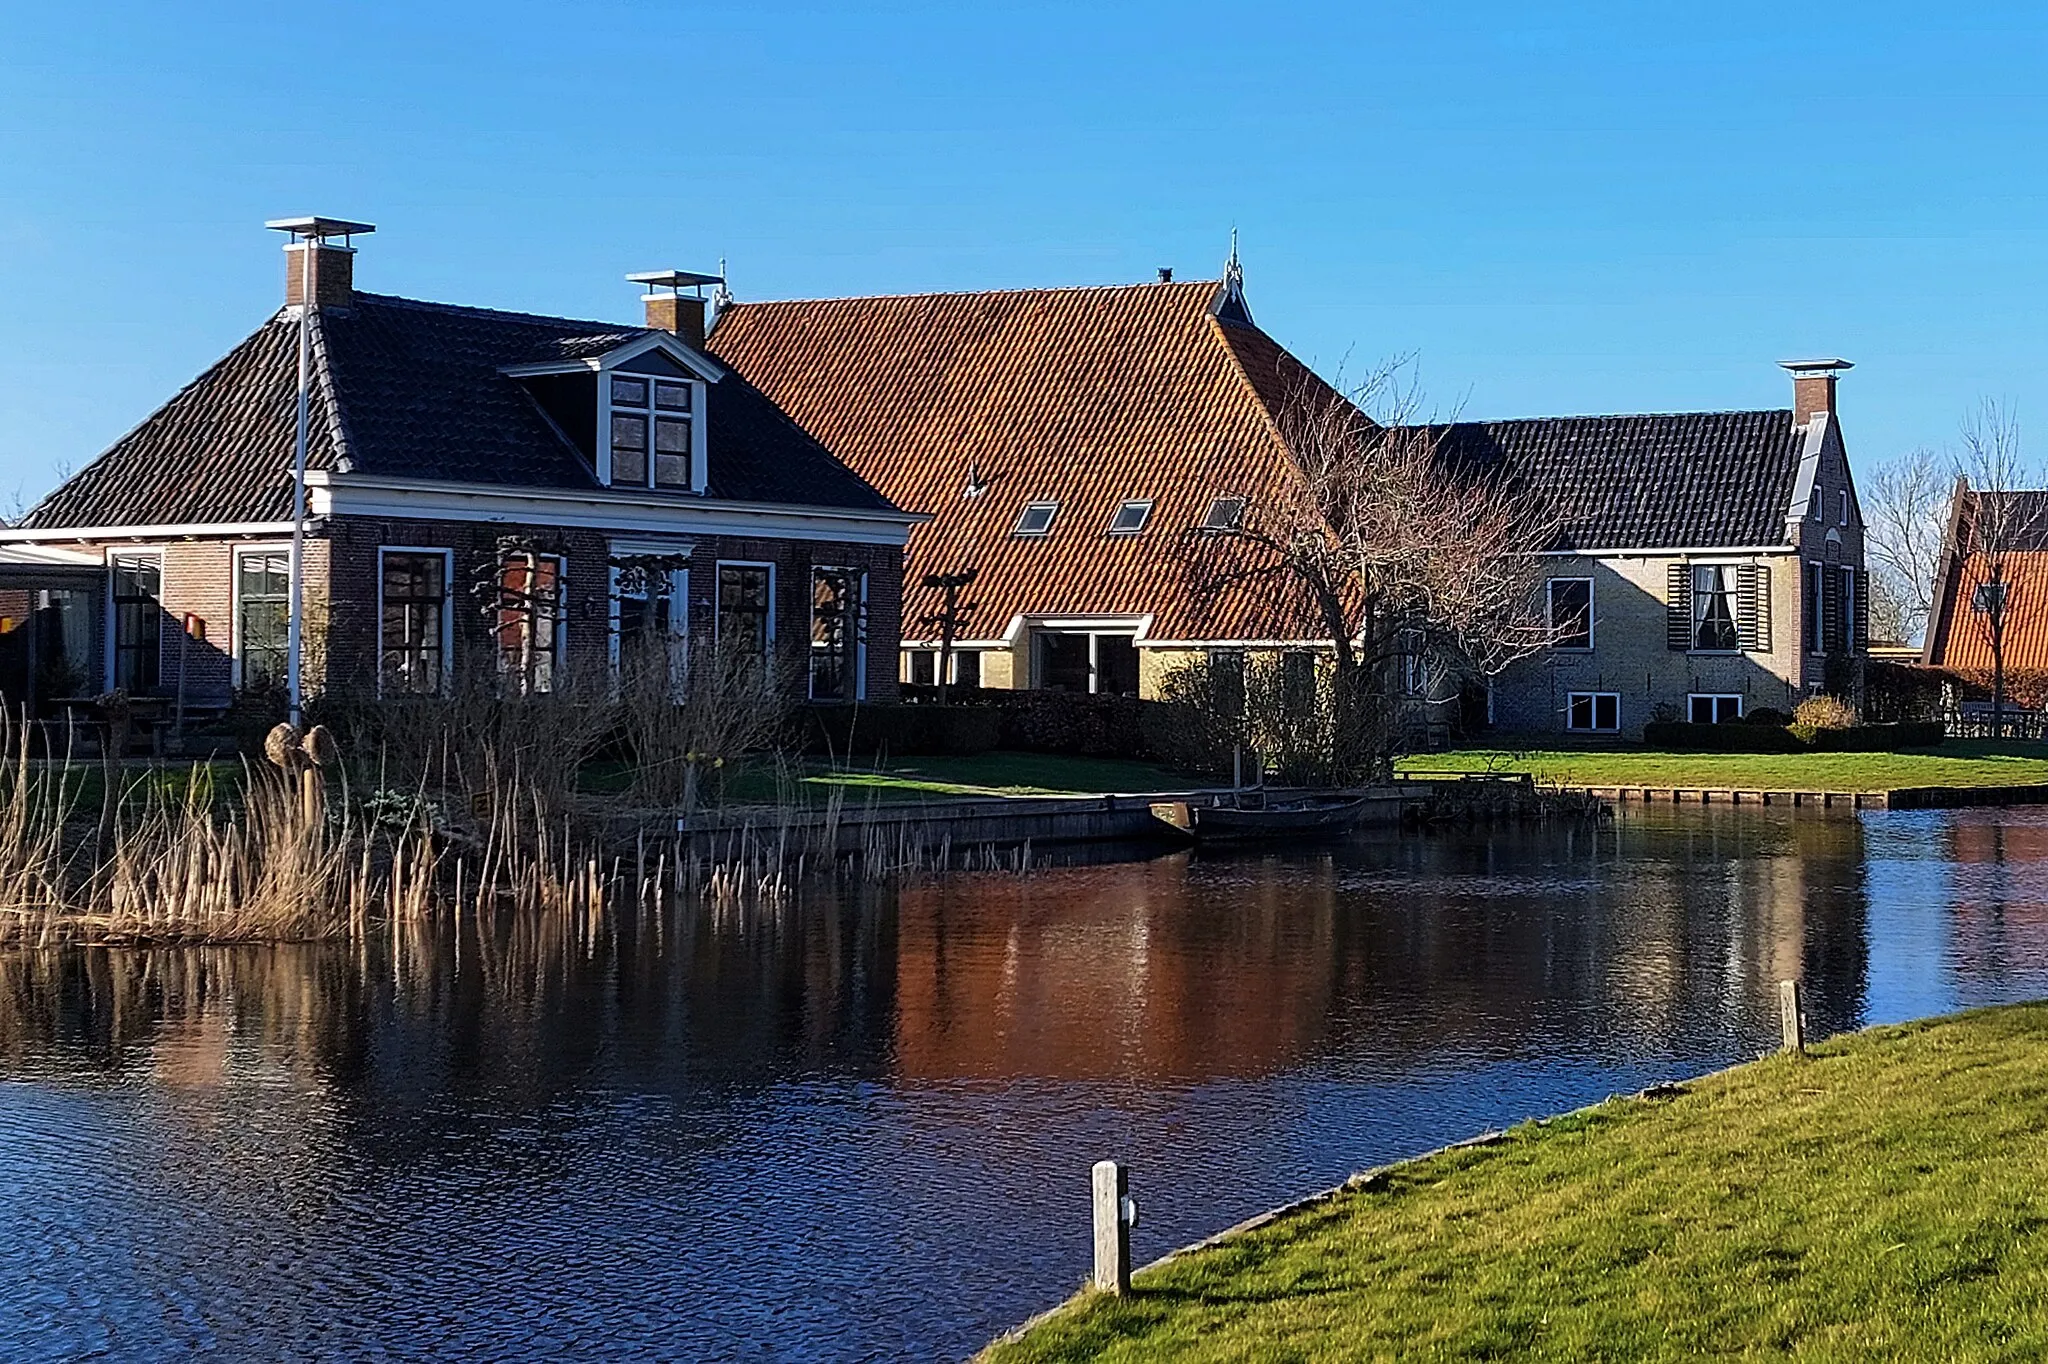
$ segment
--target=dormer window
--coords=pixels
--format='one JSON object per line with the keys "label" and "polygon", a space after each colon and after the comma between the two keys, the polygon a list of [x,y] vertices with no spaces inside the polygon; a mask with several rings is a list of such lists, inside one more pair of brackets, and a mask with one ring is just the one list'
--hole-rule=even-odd
{"label": "dormer window", "polygon": [[1149,498],[1122,501],[1107,529],[1109,535],[1136,535],[1142,533],[1148,523],[1154,504]]}
{"label": "dormer window", "polygon": [[1040,501],[1026,504],[1019,516],[1014,529],[1014,535],[1035,537],[1048,535],[1058,511],[1058,502]]}
{"label": "dormer window", "polygon": [[611,482],[616,486],[688,491],[693,487],[692,471],[694,402],[691,382],[615,373],[609,377],[611,464]]}

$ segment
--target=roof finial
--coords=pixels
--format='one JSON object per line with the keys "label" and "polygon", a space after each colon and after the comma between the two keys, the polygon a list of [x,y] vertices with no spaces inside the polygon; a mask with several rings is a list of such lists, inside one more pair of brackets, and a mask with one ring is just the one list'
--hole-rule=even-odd
{"label": "roof finial", "polygon": [[1230,232],[1230,248],[1225,270],[1225,280],[1228,285],[1241,289],[1243,277],[1238,247],[1238,230],[1233,223]]}
{"label": "roof finial", "polygon": [[733,299],[727,280],[728,274],[727,259],[721,255],[718,264],[719,281],[713,292],[712,304],[714,313],[731,305]]}

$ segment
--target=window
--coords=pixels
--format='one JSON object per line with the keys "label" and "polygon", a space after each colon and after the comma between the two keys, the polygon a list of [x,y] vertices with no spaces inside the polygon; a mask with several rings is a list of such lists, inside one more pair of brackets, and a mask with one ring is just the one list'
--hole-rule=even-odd
{"label": "window", "polygon": [[286,551],[244,552],[236,556],[234,661],[236,685],[246,689],[276,688],[286,685],[289,602],[289,555]]}
{"label": "window", "polygon": [[765,655],[774,639],[773,592],[773,569],[771,565],[720,562],[717,569],[716,638],[721,647]]}
{"label": "window", "polygon": [[905,653],[907,668],[906,681],[912,686],[936,686],[936,662],[939,654],[933,650],[910,650]]}
{"label": "window", "polygon": [[953,685],[965,688],[978,688],[981,684],[981,653],[977,651],[956,651],[953,656]]}
{"label": "window", "polygon": [[851,701],[860,699],[864,692],[863,680],[865,575],[855,568],[816,566],[812,572],[809,696],[816,701]]}
{"label": "window", "polygon": [[1043,501],[1029,503],[1022,509],[1014,529],[1014,534],[1018,536],[1043,536],[1048,534],[1058,511],[1058,502]]}
{"label": "window", "polygon": [[1244,716],[1246,702],[1245,653],[1237,650],[1210,650],[1207,657],[1210,682],[1216,713],[1229,718],[1240,718]]}
{"label": "window", "polygon": [[689,574],[686,555],[654,553],[616,557],[610,563],[612,627],[610,647],[612,667],[625,681],[636,683],[666,675],[671,692],[679,693],[687,681],[688,607]]}
{"label": "window", "polygon": [[1841,584],[1841,608],[1837,630],[1837,646],[1844,652],[1854,653],[1854,629],[1857,587],[1855,570],[1846,566],[1839,569]]}
{"label": "window", "polygon": [[1823,511],[1823,492],[1817,483],[1813,488],[1809,499],[1808,518],[1817,522],[1822,519]]}
{"label": "window", "polygon": [[385,695],[441,695],[447,681],[447,616],[448,558],[447,551],[383,551],[381,558],[380,591],[380,686]]}
{"label": "window", "polygon": [[1314,712],[1316,700],[1316,657],[1312,652],[1294,650],[1283,653],[1281,659],[1281,700],[1284,711],[1289,714],[1304,715]]}
{"label": "window", "polygon": [[498,673],[502,688],[510,695],[545,694],[553,690],[559,664],[564,583],[563,563],[560,557],[519,550],[502,555],[497,572],[493,618]]}
{"label": "window", "polygon": [[1688,717],[1692,724],[1723,724],[1735,722],[1741,718],[1743,711],[1742,696],[1730,694],[1691,694],[1689,698]]}
{"label": "window", "polygon": [[1619,698],[1617,693],[1593,692],[1574,692],[1568,694],[1567,719],[1566,728],[1571,731],[1598,732],[1613,732],[1619,729]]}
{"label": "window", "polygon": [[1997,615],[2003,604],[2006,592],[2006,585],[2003,581],[1982,583],[1975,586],[1971,598],[1971,610],[1977,614]]}
{"label": "window", "polygon": [[1822,654],[1826,652],[1824,628],[1824,566],[1820,562],[1808,561],[1805,567],[1805,603],[1804,607],[1806,646],[1810,654]]}
{"label": "window", "polygon": [[693,485],[693,446],[694,386],[688,381],[616,373],[609,378],[611,470],[612,485],[688,491]]}
{"label": "window", "polygon": [[136,695],[151,692],[159,685],[161,637],[161,562],[156,556],[118,555],[111,560],[111,593],[113,612],[112,686]]}
{"label": "window", "polygon": [[1846,528],[1849,524],[1850,494],[1845,487],[1839,494],[1840,507],[1839,512],[1839,524]]}
{"label": "window", "polygon": [[1592,608],[1593,584],[1591,578],[1554,578],[1549,581],[1549,621],[1553,636],[1553,647],[1562,650],[1590,650],[1593,646],[1593,627]]}
{"label": "window", "polygon": [[1736,619],[1736,572],[1732,565],[1696,565],[1693,569],[1693,580],[1694,650],[1732,653],[1740,647]]}
{"label": "window", "polygon": [[1114,514],[1106,533],[1113,535],[1137,535],[1146,528],[1154,503],[1150,500],[1127,500],[1122,503]]}
{"label": "window", "polygon": [[1244,498],[1224,497],[1213,500],[1201,527],[1203,531],[1220,532],[1236,530],[1241,526],[1246,503]]}

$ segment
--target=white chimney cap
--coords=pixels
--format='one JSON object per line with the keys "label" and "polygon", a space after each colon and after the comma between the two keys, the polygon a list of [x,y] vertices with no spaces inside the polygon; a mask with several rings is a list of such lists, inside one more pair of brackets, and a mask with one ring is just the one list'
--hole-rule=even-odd
{"label": "white chimney cap", "polygon": [[1809,359],[1783,360],[1777,362],[1779,366],[1796,375],[1842,371],[1854,368],[1853,363],[1842,358],[1813,358]]}
{"label": "white chimney cap", "polygon": [[265,221],[266,229],[286,232],[301,238],[321,240],[339,236],[367,235],[375,232],[375,226],[371,224],[315,215]]}

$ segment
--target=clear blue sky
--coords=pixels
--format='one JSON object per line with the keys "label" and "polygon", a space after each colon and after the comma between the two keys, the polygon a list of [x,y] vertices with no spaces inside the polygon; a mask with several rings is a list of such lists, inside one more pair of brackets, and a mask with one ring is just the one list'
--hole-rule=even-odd
{"label": "clear blue sky", "polygon": [[1254,312],[1268,330],[1327,373],[1413,352],[1432,400],[1475,417],[1783,405],[1790,390],[1774,359],[1838,353],[1858,362],[1840,397],[1859,463],[1952,437],[1962,412],[1986,393],[2048,415],[2048,215],[2041,170],[2048,139],[2048,17],[2039,6],[1358,4],[700,5],[643,3],[45,4],[0,0],[0,490],[36,496],[167,397],[272,311],[281,298],[281,254],[263,219],[317,211],[379,223],[357,263],[363,287],[433,299],[593,317],[636,317],[627,270],[729,264],[740,298],[1144,280],[1166,264],[1185,277],[1214,274],[1237,224]]}

